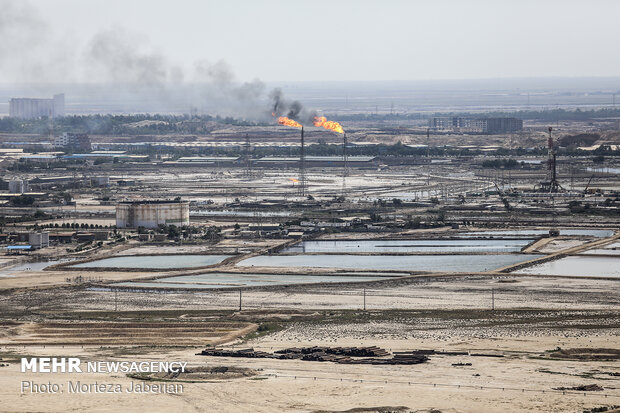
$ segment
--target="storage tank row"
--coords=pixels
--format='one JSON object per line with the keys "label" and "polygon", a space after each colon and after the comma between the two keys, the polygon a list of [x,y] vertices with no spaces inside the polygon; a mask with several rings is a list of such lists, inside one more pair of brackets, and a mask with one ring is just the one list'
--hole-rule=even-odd
{"label": "storage tank row", "polygon": [[160,224],[167,225],[184,226],[189,225],[189,202],[185,201],[168,201],[153,200],[149,201],[121,202],[116,207],[116,224],[117,228],[136,228],[141,226],[147,228],[157,228]]}

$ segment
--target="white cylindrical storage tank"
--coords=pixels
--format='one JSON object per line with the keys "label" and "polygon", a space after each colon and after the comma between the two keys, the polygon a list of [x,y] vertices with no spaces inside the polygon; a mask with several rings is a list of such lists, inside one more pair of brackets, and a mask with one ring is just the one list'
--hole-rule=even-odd
{"label": "white cylindrical storage tank", "polygon": [[166,225],[185,226],[189,225],[189,202],[185,201],[169,201],[152,200],[148,201],[122,202],[116,206],[116,226],[119,228],[134,228],[141,227],[150,228],[155,228],[161,225]]}

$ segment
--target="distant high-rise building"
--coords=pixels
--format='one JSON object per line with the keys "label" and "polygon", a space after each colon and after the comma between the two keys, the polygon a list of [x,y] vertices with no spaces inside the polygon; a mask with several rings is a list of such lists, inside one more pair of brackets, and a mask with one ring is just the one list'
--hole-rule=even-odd
{"label": "distant high-rise building", "polygon": [[63,133],[62,135],[55,137],[54,142],[54,147],[59,147],[78,150],[88,152],[91,150],[91,143],[88,134],[80,133]]}
{"label": "distant high-rise building", "polygon": [[65,116],[65,105],[64,94],[56,94],[51,99],[31,98],[11,98],[9,104],[9,113],[11,117],[27,119],[34,119],[44,117],[48,117],[53,118]]}
{"label": "distant high-rise building", "polygon": [[15,194],[22,194],[28,191],[28,181],[19,179],[15,179],[17,180],[12,180],[8,182],[8,188],[10,193]]}
{"label": "distant high-rise building", "polygon": [[515,118],[486,118],[464,117],[435,117],[431,118],[429,126],[433,129],[438,130],[446,130],[455,132],[493,134],[496,133],[505,133],[521,131],[523,128],[523,120]]}

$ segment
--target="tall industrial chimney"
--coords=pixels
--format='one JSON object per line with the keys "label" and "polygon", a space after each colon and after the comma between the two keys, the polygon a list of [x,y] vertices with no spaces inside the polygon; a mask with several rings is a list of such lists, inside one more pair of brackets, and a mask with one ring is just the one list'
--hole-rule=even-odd
{"label": "tall industrial chimney", "polygon": [[304,133],[304,129],[302,125],[301,132],[301,141],[300,156],[298,188],[298,192],[299,196],[304,197],[306,196],[306,187],[305,164],[305,150]]}
{"label": "tall industrial chimney", "polygon": [[346,197],[347,193],[346,182],[346,178],[348,175],[348,161],[347,144],[347,140],[346,133],[344,133],[343,136],[343,170],[342,191],[342,197]]}

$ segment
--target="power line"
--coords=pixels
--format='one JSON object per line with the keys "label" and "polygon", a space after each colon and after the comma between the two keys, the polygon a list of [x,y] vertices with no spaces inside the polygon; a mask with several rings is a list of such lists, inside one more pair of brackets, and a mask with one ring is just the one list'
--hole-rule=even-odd
{"label": "power line", "polygon": [[287,378],[300,379],[323,380],[355,382],[364,383],[389,384],[401,384],[422,386],[452,388],[461,389],[488,390],[494,390],[509,391],[525,393],[556,394],[582,396],[602,396],[605,398],[620,398],[620,394],[598,393],[592,393],[570,390],[557,390],[553,389],[549,390],[532,389],[513,387],[485,386],[462,384],[436,383],[410,381],[390,380],[355,379],[343,377],[328,377],[314,376],[288,375],[272,373],[268,373],[264,376],[271,376],[275,378]]}
{"label": "power line", "polygon": [[306,192],[306,182],[305,159],[305,150],[304,133],[304,129],[302,126],[301,131],[301,140],[300,155],[299,168],[298,191],[298,195],[305,198]]}

